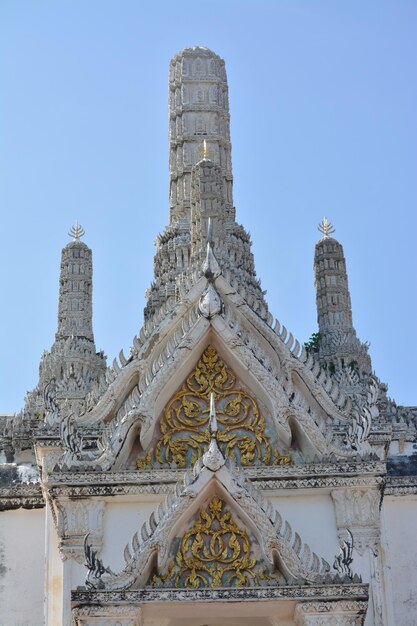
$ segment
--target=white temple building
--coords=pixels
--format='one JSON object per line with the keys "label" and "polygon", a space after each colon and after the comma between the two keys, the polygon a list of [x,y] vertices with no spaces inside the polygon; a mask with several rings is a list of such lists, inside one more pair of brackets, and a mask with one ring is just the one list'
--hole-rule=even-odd
{"label": "white temple building", "polygon": [[16,416],[0,416],[0,626],[417,626],[417,407],[401,407],[387,397],[387,388],[374,373],[367,346],[358,339],[353,324],[345,257],[331,224],[324,218],[314,256],[318,331],[304,347],[271,315],[255,270],[250,236],[235,220],[227,80],[224,61],[205,47],[194,47],[176,54],[169,65],[170,223],[157,240],[153,280],[148,291],[143,324],[127,356],[122,351],[109,367],[95,346],[92,321],[92,252],[81,239],[84,232],[78,224],[71,231],[72,241],[62,249],[57,332],[51,349],[41,357],[38,386],[26,396],[23,410]]}

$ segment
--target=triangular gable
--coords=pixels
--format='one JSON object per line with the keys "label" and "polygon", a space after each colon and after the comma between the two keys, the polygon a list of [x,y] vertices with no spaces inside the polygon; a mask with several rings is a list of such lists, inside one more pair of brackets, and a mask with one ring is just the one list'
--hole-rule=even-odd
{"label": "triangular gable", "polygon": [[[205,459],[194,468],[194,472],[188,472],[183,482],[177,484],[175,495],[168,498],[134,536],[131,543],[124,551],[126,566],[119,574],[103,573],[98,586],[108,590],[120,590],[137,589],[154,585],[162,586],[167,582],[175,587],[193,587],[200,579],[200,584],[212,586],[220,580],[222,586],[236,586],[243,581],[250,587],[255,580],[262,585],[303,584],[315,584],[341,582],[340,576],[329,574],[329,564],[315,554],[311,550],[281,517],[269,502],[265,501],[259,491],[232,466],[224,464],[215,471],[209,470],[210,460]],[[209,561],[212,569],[204,580],[196,575],[205,558]],[[215,533],[223,533],[223,550],[219,552],[220,543],[216,543]],[[221,565],[222,560],[229,560],[228,574]],[[89,579],[90,586],[94,586],[94,573]],[[212,558],[217,551],[219,559]],[[191,555],[194,555],[194,570]]]}

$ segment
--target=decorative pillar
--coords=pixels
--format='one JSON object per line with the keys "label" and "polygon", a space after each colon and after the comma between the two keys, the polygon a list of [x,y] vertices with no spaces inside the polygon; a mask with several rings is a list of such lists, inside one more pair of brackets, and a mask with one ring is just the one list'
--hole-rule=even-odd
{"label": "decorative pillar", "polygon": [[380,510],[381,494],[379,489],[371,488],[358,488],[336,489],[331,492],[335,510],[339,539],[343,541],[347,528],[352,533],[354,550],[366,561],[369,572],[372,606],[374,621],[374,626],[387,626],[384,592],[383,570],[381,550],[380,531]]}

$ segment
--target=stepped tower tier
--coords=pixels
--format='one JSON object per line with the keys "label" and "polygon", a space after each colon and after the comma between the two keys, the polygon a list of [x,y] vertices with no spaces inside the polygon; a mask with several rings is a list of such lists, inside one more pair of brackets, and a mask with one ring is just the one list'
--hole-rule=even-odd
{"label": "stepped tower tier", "polygon": [[341,371],[347,368],[358,375],[371,373],[371,363],[366,344],[361,343],[357,336],[352,320],[352,312],[345,258],[342,245],[331,236],[335,230],[325,217],[319,229],[324,235],[315,246],[314,266],[317,312],[320,337],[318,348],[320,360],[332,373]]}
{"label": "stepped tower tier", "polygon": [[205,47],[196,47],[186,49],[175,55],[170,64],[169,91],[170,197],[171,224],[180,218],[189,217],[191,200],[191,176],[192,168],[201,158],[201,146],[204,139],[213,161],[220,169],[222,184],[224,188],[225,202],[229,209],[233,206],[232,191],[232,176],[228,87],[224,61],[218,56]]}
{"label": "stepped tower tier", "polygon": [[166,301],[176,301],[182,283],[199,274],[206,253],[208,221],[212,222],[214,251],[222,271],[231,281],[252,308],[265,319],[267,315],[267,308],[255,270],[249,234],[235,220],[235,210],[233,206],[231,152],[229,120],[228,88],[224,60],[203,46],[187,49],[175,55],[170,64],[169,93],[170,191],[170,225],[157,239],[154,266],[154,280],[147,294],[147,304],[145,308],[145,318],[149,319]]}

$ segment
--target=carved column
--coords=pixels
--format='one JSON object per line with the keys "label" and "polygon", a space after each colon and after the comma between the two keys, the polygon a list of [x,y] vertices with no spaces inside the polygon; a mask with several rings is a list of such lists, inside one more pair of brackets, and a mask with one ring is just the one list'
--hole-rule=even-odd
{"label": "carved column", "polygon": [[380,529],[380,506],[381,494],[377,488],[364,488],[360,489],[335,489],[331,493],[335,508],[337,528],[340,541],[345,538],[346,529],[349,529],[353,537],[353,546],[359,555],[367,558],[369,566],[370,584],[374,617],[374,626],[383,626],[387,625],[384,591],[383,570],[381,556]]}
{"label": "carved column", "polygon": [[337,602],[305,602],[297,604],[294,613],[294,620],[295,626],[363,626],[368,603],[364,601],[339,601]]}

